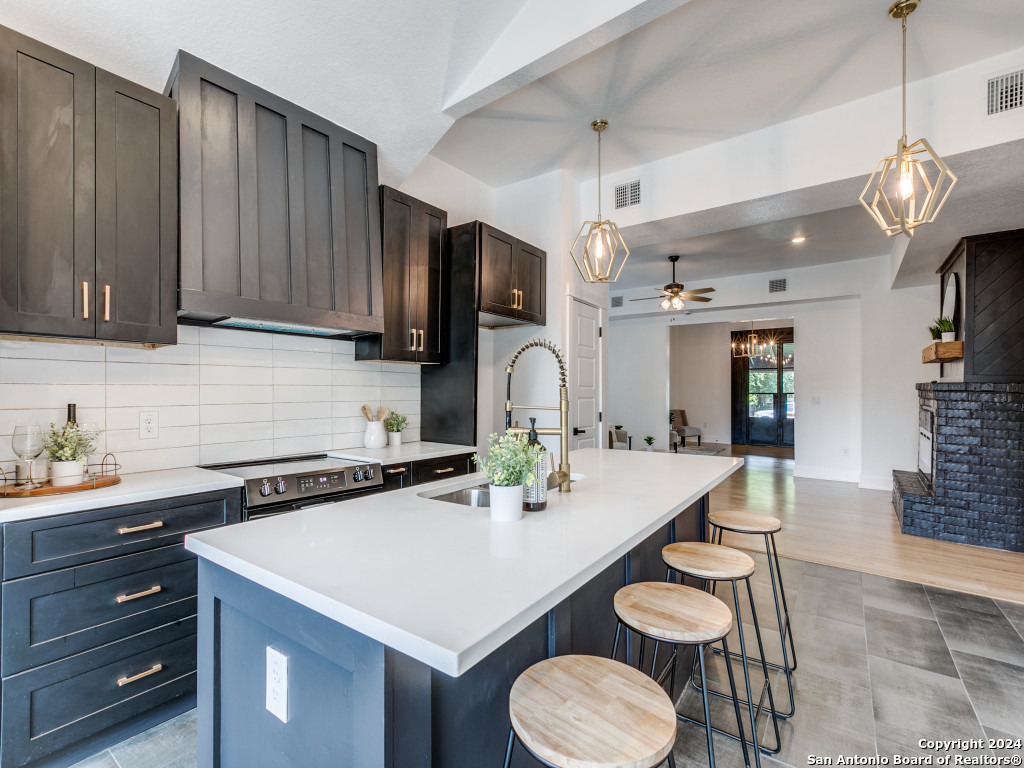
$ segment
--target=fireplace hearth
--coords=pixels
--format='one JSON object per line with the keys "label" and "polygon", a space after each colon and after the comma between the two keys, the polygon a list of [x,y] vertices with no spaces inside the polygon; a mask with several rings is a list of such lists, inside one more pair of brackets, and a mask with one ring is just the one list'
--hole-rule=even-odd
{"label": "fireplace hearth", "polygon": [[[933,382],[917,385],[921,407],[919,425],[920,450],[918,472],[894,472],[893,502],[904,533],[1014,551],[1024,551],[1024,383]],[[929,436],[927,426],[930,421],[934,425]],[[930,458],[926,445],[930,442]]]}

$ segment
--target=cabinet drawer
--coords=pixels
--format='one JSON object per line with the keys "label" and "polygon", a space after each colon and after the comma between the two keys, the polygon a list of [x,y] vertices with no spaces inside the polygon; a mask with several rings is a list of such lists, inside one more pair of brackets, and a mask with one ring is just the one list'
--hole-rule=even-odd
{"label": "cabinet drawer", "polygon": [[388,491],[409,487],[413,484],[413,465],[410,461],[409,463],[388,465],[382,468],[383,490]]}
{"label": "cabinet drawer", "polygon": [[196,619],[177,622],[20,674],[4,678],[0,687],[0,732],[0,763],[5,766],[33,766],[109,728],[175,699],[195,695],[196,645]]}
{"label": "cabinet drawer", "polygon": [[182,542],[187,533],[240,520],[240,490],[200,494],[12,523],[4,525],[4,576],[5,580],[110,558]]}
{"label": "cabinet drawer", "polygon": [[176,545],[159,549],[7,582],[2,585],[2,642],[0,646],[0,674],[7,676],[196,614],[197,568],[195,556]]}
{"label": "cabinet drawer", "polygon": [[470,454],[460,454],[460,455],[414,462],[413,467],[414,483],[418,484],[453,478],[470,473]]}

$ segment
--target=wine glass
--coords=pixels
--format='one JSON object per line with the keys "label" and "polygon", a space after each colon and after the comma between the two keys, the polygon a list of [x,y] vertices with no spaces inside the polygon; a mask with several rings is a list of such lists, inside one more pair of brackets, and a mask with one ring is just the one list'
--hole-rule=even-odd
{"label": "wine glass", "polygon": [[83,480],[93,480],[93,475],[90,469],[90,459],[96,450],[96,443],[100,431],[96,422],[92,421],[87,421],[80,424],[80,429],[84,436],[90,440],[92,445],[92,450],[83,462],[84,466],[84,473]]}
{"label": "wine glass", "polygon": [[39,425],[17,425],[14,429],[12,440],[12,448],[17,455],[29,465],[28,482],[21,487],[25,489],[41,488],[40,484],[34,482],[32,476],[32,461],[39,456],[43,449],[44,444],[42,431]]}

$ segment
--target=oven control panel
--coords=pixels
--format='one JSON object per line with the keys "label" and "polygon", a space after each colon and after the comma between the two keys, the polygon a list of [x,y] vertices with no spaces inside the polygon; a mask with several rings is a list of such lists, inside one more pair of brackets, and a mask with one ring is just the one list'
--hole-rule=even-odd
{"label": "oven control panel", "polygon": [[296,481],[299,494],[316,493],[343,489],[347,487],[345,471],[332,471],[306,476],[299,476]]}

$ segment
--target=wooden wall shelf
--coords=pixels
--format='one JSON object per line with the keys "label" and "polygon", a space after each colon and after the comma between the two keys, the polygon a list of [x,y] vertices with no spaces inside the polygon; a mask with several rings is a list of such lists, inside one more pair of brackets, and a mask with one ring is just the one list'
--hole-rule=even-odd
{"label": "wooden wall shelf", "polygon": [[922,350],[922,363],[940,363],[946,361],[962,359],[964,354],[964,341],[945,342],[937,341]]}

